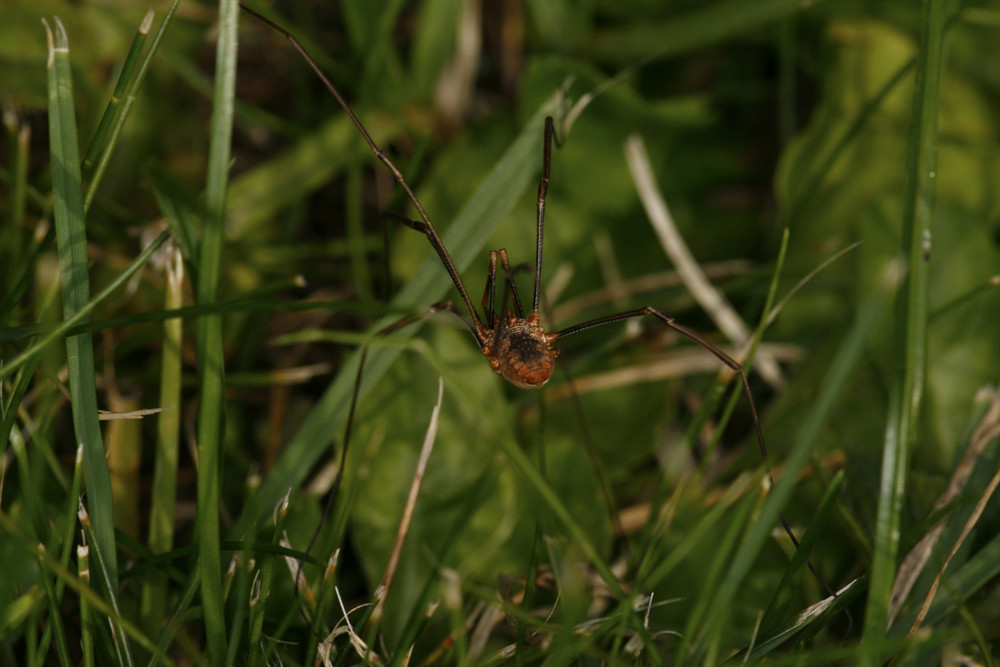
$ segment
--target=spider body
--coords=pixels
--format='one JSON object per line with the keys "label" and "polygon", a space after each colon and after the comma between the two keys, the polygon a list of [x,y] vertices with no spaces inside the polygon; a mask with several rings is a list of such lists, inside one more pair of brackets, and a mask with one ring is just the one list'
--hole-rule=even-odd
{"label": "spider body", "polygon": [[499,320],[496,328],[492,330],[484,326],[480,332],[487,344],[481,349],[487,357],[494,372],[520,387],[526,389],[538,389],[545,385],[553,373],[558,352],[550,343],[556,339],[558,335],[546,333],[537,314],[533,313],[526,318],[515,316],[508,310]]}

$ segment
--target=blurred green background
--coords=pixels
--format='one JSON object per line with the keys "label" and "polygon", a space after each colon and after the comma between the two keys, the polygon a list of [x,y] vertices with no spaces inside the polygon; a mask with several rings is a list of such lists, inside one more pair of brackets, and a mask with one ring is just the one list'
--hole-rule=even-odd
{"label": "blurred green background", "polygon": [[[865,304],[898,276],[913,83],[921,14],[919,2],[651,1],[302,1],[254,5],[297,35],[405,175],[442,234],[545,101],[564,88],[558,120],[583,96],[598,91],[554,150],[546,216],[543,316],[549,331],[642,305],[654,305],[728,350],[733,348],[680,283],[643,210],[622,149],[627,136],[643,138],[658,184],[694,257],[751,328],[760,321],[785,229],[788,255],[778,277],[778,299],[835,253],[860,242],[792,293],[762,338],[783,359],[781,383],[749,377],[776,472]],[[601,327],[560,341],[562,370],[541,392],[520,391],[494,375],[461,322],[443,313],[371,346],[403,353],[370,370],[357,414],[342,497],[315,550],[344,548],[340,584],[355,601],[367,599],[385,567],[441,374],[446,378],[440,430],[400,572],[387,605],[385,633],[394,642],[406,628],[425,580],[443,564],[460,571],[476,597],[523,573],[533,552],[552,565],[579,557],[560,522],[508,458],[511,446],[525,451],[608,563],[626,562],[641,542],[652,562],[678,554],[677,564],[655,582],[654,629],[679,634],[704,591],[729,521],[751,523],[753,510],[711,515],[720,498],[752,482],[762,466],[743,395],[717,449],[711,445],[714,419],[691,436],[687,429],[713,387],[715,362],[655,321]],[[405,307],[393,298],[434,255],[426,240],[394,219],[417,215],[314,74],[282,36],[242,14],[222,299],[242,302],[224,320],[228,390],[222,517],[228,531],[250,511],[263,518],[290,486],[292,546],[306,548],[330,483],[310,482],[321,465],[337,461],[355,366],[342,366],[380,317],[400,319],[457,294],[437,267],[434,290]],[[927,381],[903,515],[903,553],[930,529],[929,517],[1000,373],[1000,152],[1000,8],[986,1],[950,4],[941,87],[934,229],[926,257],[931,271]],[[182,1],[137,97],[86,221],[94,292],[118,274],[176,207],[197,219],[205,177],[216,27],[212,4]],[[0,97],[6,121],[0,240],[0,295],[12,294],[30,245],[50,216],[43,17],[60,16],[69,36],[82,149],[99,122],[146,2],[6,2],[0,12]],[[868,570],[890,387],[897,369],[892,306],[864,334],[864,352],[817,438],[786,513],[796,531],[805,531],[833,474],[843,469],[847,482],[812,559],[835,588]],[[137,406],[155,407],[159,389],[161,323],[103,327],[95,336],[100,407],[122,392]],[[488,249],[506,248],[515,264],[531,264],[542,136],[535,134],[529,166],[507,175],[522,185],[503,194],[511,212],[462,243],[461,273],[476,305],[485,280]],[[758,554],[723,623],[722,651],[745,646],[788,561],[786,540],[779,535]],[[71,468],[71,425],[58,395],[60,353],[52,350],[37,372],[36,397],[23,407],[19,425],[50,444],[53,468]],[[191,543],[195,472],[189,449],[196,402],[193,317],[188,317],[177,547]],[[154,264],[98,309],[97,319],[162,311],[163,270]],[[58,318],[46,295],[53,267],[45,254],[31,270],[32,287],[3,314],[5,330]],[[601,484],[608,484],[616,511],[643,513],[654,499],[671,496],[671,519],[649,546],[636,526],[618,536]],[[30,488],[18,477],[3,489],[6,512],[30,492],[59,507],[65,491],[53,472],[37,471]],[[140,510],[148,504],[155,417],[129,436],[143,458],[131,478]],[[987,645],[999,651],[1000,611],[988,585],[969,604]],[[858,637],[840,614],[811,641],[818,651]],[[982,659],[974,632],[958,631],[936,642]],[[796,589],[796,611],[825,597],[817,581],[806,578]],[[997,533],[999,516],[991,504],[969,544],[980,544]],[[11,624],[2,638],[9,656],[23,656],[24,625]],[[25,348],[26,338],[9,334],[0,350],[6,360]],[[14,198],[15,164],[26,164],[26,199]],[[244,486],[251,472],[263,476],[263,492],[250,503]],[[19,585],[0,585],[0,607],[18,598]],[[681,639],[664,635],[656,646],[669,657]],[[433,623],[422,640],[424,656],[440,638]],[[594,385],[606,372],[632,370],[601,389]],[[708,360],[697,373],[683,370],[690,354]],[[965,627],[957,612],[935,622]],[[529,293],[529,271],[518,276],[522,296]],[[17,158],[19,127],[31,135]],[[9,581],[30,582],[35,574],[24,569]],[[567,611],[567,628],[589,614]],[[141,511],[131,537],[144,540]],[[288,581],[273,593],[292,599]]]}

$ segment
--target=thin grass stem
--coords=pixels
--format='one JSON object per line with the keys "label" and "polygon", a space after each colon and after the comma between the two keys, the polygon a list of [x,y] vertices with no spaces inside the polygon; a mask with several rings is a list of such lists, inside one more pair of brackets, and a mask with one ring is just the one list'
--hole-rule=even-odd
{"label": "thin grass stem", "polygon": [[943,0],[927,0],[923,3],[921,37],[916,67],[911,131],[908,142],[907,175],[901,240],[905,277],[897,298],[895,339],[899,357],[894,375],[883,449],[870,588],[865,613],[864,631],[859,649],[859,664],[863,667],[874,667],[883,663],[885,657],[891,596],[896,574],[902,513],[909,467],[910,449],[917,438],[917,422],[923,397],[927,360],[928,289],[932,251],[932,231],[937,153],[939,89],[943,63],[943,41],[948,3]]}
{"label": "thin grass stem", "polygon": [[[220,489],[226,412],[225,379],[225,356],[221,315],[210,315],[198,319],[196,332],[200,397],[198,413],[198,490],[197,527],[201,576],[201,593],[209,655],[214,665],[227,665],[226,615],[222,591],[219,512],[221,497]],[[233,116],[236,71],[237,31],[240,9],[236,0],[224,0],[220,2],[215,85],[209,150],[204,223],[198,254],[197,301],[202,305],[215,303],[219,297]]]}

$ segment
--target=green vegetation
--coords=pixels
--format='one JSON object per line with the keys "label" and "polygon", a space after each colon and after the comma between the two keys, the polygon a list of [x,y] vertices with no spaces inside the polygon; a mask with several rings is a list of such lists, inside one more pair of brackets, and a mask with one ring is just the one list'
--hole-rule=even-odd
{"label": "green vegetation", "polygon": [[[746,396],[719,360],[651,318],[587,330],[559,341],[561,368],[542,391],[521,390],[495,376],[465,326],[448,312],[422,317],[432,303],[461,300],[424,236],[398,222],[417,213],[342,110],[287,40],[231,3],[117,3],[19,1],[4,6],[0,30],[0,88],[5,140],[0,182],[0,564],[0,663],[7,665],[264,664],[708,664],[767,661],[771,664],[993,664],[1000,653],[1000,509],[993,493],[1000,476],[1000,221],[1000,11],[984,4],[761,0],[475,3],[452,0],[251,3],[299,37],[416,190],[478,304],[490,249],[506,248],[516,266],[532,262],[544,116],[559,125],[546,209],[543,320],[550,331],[651,304],[737,357],[742,347],[684,285],[647,214],[648,197],[662,196],[697,263],[758,343],[749,376],[777,485],[769,491]],[[341,458],[354,397],[349,454],[334,508],[311,545]],[[415,504],[403,515],[422,451],[432,444]],[[522,298],[529,294],[531,267],[516,272]],[[409,316],[417,321],[386,336],[374,333]],[[801,543],[797,551],[780,528],[785,515]],[[649,169],[655,187],[639,194],[640,170]],[[841,594],[831,600],[807,561]],[[298,594],[293,577],[308,548]]]}

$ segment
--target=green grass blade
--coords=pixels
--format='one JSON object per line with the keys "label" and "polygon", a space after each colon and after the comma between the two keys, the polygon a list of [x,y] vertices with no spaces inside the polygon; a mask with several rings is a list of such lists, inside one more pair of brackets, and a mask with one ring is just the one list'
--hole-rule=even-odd
{"label": "green grass blade", "polygon": [[[166,321],[163,326],[163,339],[161,363],[159,407],[165,409],[157,418],[157,436],[150,512],[148,545],[153,553],[165,553],[173,547],[181,418],[183,407],[181,401],[183,320],[178,318]],[[158,571],[146,581],[143,592],[143,613],[145,630],[151,633],[160,628],[167,613],[167,578]],[[179,248],[172,248],[170,262],[166,268],[166,295],[164,307],[168,310],[179,308],[183,303],[183,263]]]}
{"label": "green grass blade", "polygon": [[[222,589],[219,523],[220,487],[225,425],[225,361],[221,315],[210,315],[197,320],[197,348],[200,397],[198,413],[198,492],[197,527],[201,571],[201,590],[206,636],[212,664],[225,665],[227,653],[226,622]],[[198,260],[197,300],[200,305],[211,304],[218,301],[221,269],[234,102],[239,5],[235,0],[224,0],[220,5],[216,68],[206,193],[205,219]]]}
{"label": "green grass blade", "polygon": [[99,156],[110,142],[112,124],[119,111],[123,109],[128,86],[131,81],[139,57],[146,42],[154,15],[154,11],[150,7],[140,24],[121,69],[112,97],[107,106],[82,163],[81,170],[85,176],[89,176]]}
{"label": "green grass blade", "polygon": [[911,446],[916,438],[918,417],[926,374],[929,268],[937,146],[938,98],[942,67],[942,48],[946,10],[944,0],[925,0],[923,8],[922,38],[918,56],[907,164],[908,175],[904,203],[902,241],[907,275],[898,297],[896,343],[900,354],[890,401],[889,419],[885,432],[870,589],[866,609],[863,635],[859,650],[859,664],[873,667],[882,663],[885,656],[890,599],[895,578],[900,535],[900,516],[903,505]]}
{"label": "green grass blade", "polygon": [[[229,299],[204,306],[187,306],[171,310],[151,311],[79,323],[83,318],[80,313],[70,321],[65,321],[56,326],[37,324],[0,329],[0,342],[10,342],[44,334],[42,339],[16,358],[17,367],[0,369],[0,378],[6,378],[26,362],[25,357],[44,348],[61,337],[93,332],[120,327],[170,320],[176,318],[195,318],[211,314],[290,312],[319,310],[339,312],[367,314],[373,311],[371,307],[354,305],[338,300],[321,299],[298,301],[261,300],[266,294],[258,292],[242,294],[234,299]],[[98,305],[132,276],[170,236],[170,232],[164,232],[134,260],[131,265],[89,303],[83,315],[89,314]],[[360,344],[367,340],[366,335],[356,333],[307,331],[298,334],[283,336],[283,344],[306,342],[330,342]],[[288,285],[277,284],[278,289]]]}
{"label": "green grass blade", "polygon": [[150,29],[154,14],[151,8],[144,17],[122,69],[116,88],[89,148],[83,167],[88,179],[84,202],[85,210],[89,210],[99,184],[104,174],[127,118],[136,99],[136,95],[144,79],[149,65],[176,10],[180,0],[174,0],[167,12],[149,48],[143,54],[142,49]]}
{"label": "green grass blade", "polygon": [[[62,286],[64,318],[69,321],[87,308],[89,299],[89,282],[78,142],[73,101],[68,39],[60,20],[56,17],[54,34],[46,22],[48,45],[50,143],[54,200],[54,212]],[[84,473],[89,504],[92,509],[95,535],[106,562],[110,594],[117,588],[118,578],[114,531],[114,515],[110,480],[98,420],[92,341],[89,333],[66,338],[73,421],[77,440],[84,446]]]}
{"label": "green grass blade", "polygon": [[605,31],[596,47],[595,51],[605,57],[619,62],[639,58],[651,60],[695,50],[736,36],[755,32],[765,26],[801,12],[804,4],[796,0],[761,0],[754,2],[745,2],[741,0],[725,0],[708,4],[700,3],[694,6],[699,8],[665,20],[637,22],[624,29],[610,29]]}

